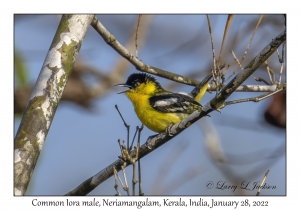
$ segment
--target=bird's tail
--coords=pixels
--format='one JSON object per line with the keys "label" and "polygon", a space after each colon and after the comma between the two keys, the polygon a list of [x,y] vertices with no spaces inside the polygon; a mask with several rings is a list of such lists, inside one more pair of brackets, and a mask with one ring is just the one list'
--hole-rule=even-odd
{"label": "bird's tail", "polygon": [[191,92],[190,95],[195,101],[200,102],[204,95],[207,89],[208,85],[208,83],[213,76],[213,74],[211,73],[205,77]]}

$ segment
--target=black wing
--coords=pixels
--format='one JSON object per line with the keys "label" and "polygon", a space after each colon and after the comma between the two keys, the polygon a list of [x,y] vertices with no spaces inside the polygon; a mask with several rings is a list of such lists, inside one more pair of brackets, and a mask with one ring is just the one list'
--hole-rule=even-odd
{"label": "black wing", "polygon": [[185,113],[190,114],[196,110],[197,110],[202,107],[199,103],[189,96],[178,93],[169,93],[167,94],[155,96],[149,98],[150,104],[153,108],[157,110],[162,112],[175,113]]}

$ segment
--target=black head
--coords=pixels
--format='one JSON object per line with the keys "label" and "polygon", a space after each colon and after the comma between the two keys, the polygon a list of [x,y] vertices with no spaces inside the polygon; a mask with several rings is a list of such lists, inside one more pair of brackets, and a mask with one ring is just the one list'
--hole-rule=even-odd
{"label": "black head", "polygon": [[157,91],[159,91],[163,90],[159,83],[158,83],[154,77],[149,75],[145,73],[134,73],[129,76],[125,84],[120,84],[115,86],[120,86],[130,88],[127,90],[125,90],[118,93],[118,94],[127,92],[131,90],[136,88],[142,84],[150,82],[156,83],[155,84],[157,88]]}
{"label": "black head", "polygon": [[157,88],[161,88],[160,84],[158,83],[154,77],[149,75],[145,73],[133,73],[135,74],[131,74],[128,78],[126,82],[126,85],[130,86],[131,88],[135,88],[139,86],[140,84],[150,82],[157,83],[155,84],[159,87]]}

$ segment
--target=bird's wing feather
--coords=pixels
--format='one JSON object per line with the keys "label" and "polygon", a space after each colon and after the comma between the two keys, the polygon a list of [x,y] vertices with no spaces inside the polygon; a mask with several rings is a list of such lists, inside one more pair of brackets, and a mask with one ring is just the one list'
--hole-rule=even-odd
{"label": "bird's wing feather", "polygon": [[177,93],[170,93],[166,94],[156,96],[153,96],[149,98],[150,104],[153,108],[159,111],[169,113],[183,113],[190,114],[196,110],[202,107],[199,103],[189,96]]}

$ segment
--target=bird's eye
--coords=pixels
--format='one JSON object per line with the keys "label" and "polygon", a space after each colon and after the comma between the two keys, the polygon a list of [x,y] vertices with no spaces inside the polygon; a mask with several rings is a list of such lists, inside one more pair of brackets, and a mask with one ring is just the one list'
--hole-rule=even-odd
{"label": "bird's eye", "polygon": [[140,85],[140,81],[138,80],[137,79],[134,83],[134,87],[138,87]]}

